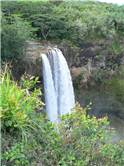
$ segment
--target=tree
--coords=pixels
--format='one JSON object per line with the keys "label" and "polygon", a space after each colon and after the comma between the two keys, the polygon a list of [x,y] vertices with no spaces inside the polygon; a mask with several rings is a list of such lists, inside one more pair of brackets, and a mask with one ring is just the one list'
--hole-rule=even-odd
{"label": "tree", "polygon": [[1,54],[2,60],[18,59],[24,55],[24,49],[26,40],[30,39],[32,36],[33,29],[27,21],[25,21],[19,17],[17,16],[3,16],[2,21],[2,26],[1,41],[2,45],[1,46]]}

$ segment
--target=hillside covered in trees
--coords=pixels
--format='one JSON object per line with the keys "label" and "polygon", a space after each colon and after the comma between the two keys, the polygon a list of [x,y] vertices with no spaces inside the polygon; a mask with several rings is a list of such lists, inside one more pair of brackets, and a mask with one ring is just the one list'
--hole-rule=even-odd
{"label": "hillside covered in trees", "polygon": [[[78,1],[70,2],[58,1],[48,2],[50,1],[45,2],[41,1],[36,2],[31,1],[31,2],[26,1],[22,2],[16,2],[3,1],[2,4],[2,24],[3,28],[2,35],[2,58],[12,58],[12,57],[16,58],[22,54],[20,42],[23,46],[26,40],[30,39],[30,37],[41,40],[58,40],[60,41],[65,40],[69,41],[75,45],[79,47],[84,44],[91,42],[96,43],[102,40],[109,51],[111,55],[115,56],[123,54],[123,46],[124,24],[124,6],[119,6],[111,4],[102,3],[96,2],[84,2]],[[109,39],[109,45],[107,42]]]}

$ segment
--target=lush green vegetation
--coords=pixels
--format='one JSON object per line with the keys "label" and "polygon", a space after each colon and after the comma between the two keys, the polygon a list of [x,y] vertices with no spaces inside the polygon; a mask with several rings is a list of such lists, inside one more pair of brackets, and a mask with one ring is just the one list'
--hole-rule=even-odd
{"label": "lush green vegetation", "polygon": [[124,68],[122,67],[120,67],[116,74],[110,79],[106,80],[108,79],[104,79],[104,81],[103,86],[104,86],[106,91],[112,95],[116,100],[118,103],[119,101],[118,110],[120,106],[121,109],[122,108],[124,107],[124,77],[123,79],[124,73]]}
{"label": "lush green vegetation", "polygon": [[[80,46],[84,43],[90,42],[95,43],[99,42],[100,40],[104,40],[105,48],[109,50],[111,55],[117,55],[123,53],[123,47],[124,23],[124,6],[110,5],[110,4],[94,2],[83,2],[77,1],[73,2],[55,1],[20,1],[22,2],[16,1],[3,1],[2,4],[3,21],[2,26],[3,26],[2,35],[3,44],[2,45],[2,56],[5,58],[11,57],[16,57],[22,55],[22,46],[28,38],[33,27],[36,37],[41,40],[67,40],[71,41],[74,45]],[[13,18],[15,15],[18,16],[18,20]],[[22,25],[21,21],[25,22]],[[17,46],[20,44],[20,48]],[[24,33],[22,36],[22,31]],[[109,39],[109,43],[107,42]]]}
{"label": "lush green vegetation", "polygon": [[33,30],[29,23],[26,21],[17,16],[13,16],[11,17],[3,17],[2,22],[2,29],[1,40],[2,44],[1,48],[2,54],[2,59],[4,60],[6,59],[11,60],[23,58],[23,56],[25,53],[25,45],[26,40],[32,39],[31,38],[32,34],[32,30]]}
{"label": "lush green vegetation", "polygon": [[41,95],[40,90],[34,87],[37,81],[37,78],[30,77],[25,75],[18,84],[13,81],[10,74],[6,70],[1,76],[1,81],[2,100],[1,105],[2,135],[2,165],[7,166],[26,166],[30,165],[34,166],[39,163],[46,166],[52,166],[57,165],[66,166],[84,166],[95,165],[120,166],[124,164],[124,154],[123,150],[124,146],[123,142],[119,142],[118,144],[114,144],[110,143],[110,135],[114,134],[110,128],[109,130],[108,123],[109,125],[107,118],[99,119],[87,115],[88,107],[86,109],[82,108],[78,105],[76,106],[71,114],[63,116],[60,124],[53,124],[47,120],[46,116],[42,112],[38,112],[43,108],[43,104],[41,101]]}
{"label": "lush green vegetation", "polygon": [[[42,96],[41,89],[37,87],[38,78],[37,78],[24,74],[19,82],[14,81],[10,72],[6,66],[1,75],[1,82],[0,86],[1,92],[1,99],[0,106],[1,112],[0,116],[1,120],[2,146],[2,166],[35,166],[39,164],[45,166],[93,166],[97,165],[114,166],[124,166],[124,142],[111,143],[111,137],[114,133],[113,129],[109,128],[109,123],[107,118],[97,119],[88,115],[88,108],[82,108],[77,104],[71,114],[61,117],[61,124],[52,124],[43,112],[44,104],[42,101]],[[113,95],[122,107],[124,102],[124,71],[121,65],[120,60],[124,52],[124,38],[124,6],[120,6],[96,2],[66,1],[43,1],[39,0],[33,1],[2,1],[2,31],[1,35],[2,45],[1,44],[2,52],[1,51],[2,60],[20,60],[25,56],[26,40],[55,41],[56,43],[63,42],[68,43],[75,48],[83,49],[86,45],[88,43],[96,45],[99,44],[106,51],[107,49],[106,62],[106,66],[97,70],[93,70],[90,78],[89,79],[91,83],[94,81],[96,85]],[[82,72],[75,84],[78,87],[83,76]],[[96,61],[102,57],[103,55],[99,52],[94,59]]]}

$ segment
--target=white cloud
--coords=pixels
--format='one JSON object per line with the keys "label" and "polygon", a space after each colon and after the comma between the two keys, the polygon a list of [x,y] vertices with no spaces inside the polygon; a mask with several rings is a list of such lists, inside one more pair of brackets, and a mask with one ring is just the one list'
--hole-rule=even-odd
{"label": "white cloud", "polygon": [[124,4],[124,0],[98,0],[98,1],[110,3],[113,3],[121,5]]}

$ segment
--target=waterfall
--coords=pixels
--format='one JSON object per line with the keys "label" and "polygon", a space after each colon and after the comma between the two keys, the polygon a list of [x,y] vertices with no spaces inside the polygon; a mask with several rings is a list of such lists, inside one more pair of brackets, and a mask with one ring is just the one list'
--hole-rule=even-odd
{"label": "waterfall", "polygon": [[42,54],[42,58],[43,70],[43,75],[44,85],[45,101],[46,107],[46,111],[48,115],[48,118],[52,121],[56,121],[58,120],[57,105],[56,95],[53,81],[51,69],[48,58],[47,57],[45,54]]}
{"label": "waterfall", "polygon": [[56,48],[49,50],[47,54],[48,55],[42,54],[43,71],[44,89],[45,99],[46,111],[48,115],[48,118],[53,122],[57,121],[59,120],[59,116],[62,115],[69,113],[70,113],[75,104],[74,93],[71,76],[70,73],[66,60],[60,50]]}

